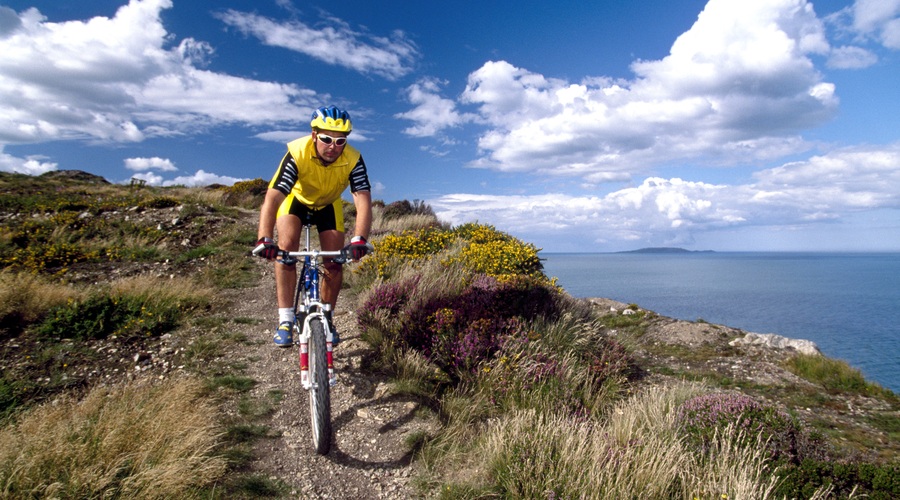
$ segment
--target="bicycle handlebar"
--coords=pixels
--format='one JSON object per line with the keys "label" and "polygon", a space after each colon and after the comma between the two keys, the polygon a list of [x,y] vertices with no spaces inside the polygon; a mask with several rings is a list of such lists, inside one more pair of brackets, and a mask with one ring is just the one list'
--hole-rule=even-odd
{"label": "bicycle handlebar", "polygon": [[[350,257],[344,249],[335,251],[314,250],[296,251],[286,251],[278,248],[277,255],[282,258],[293,258],[310,256],[314,258],[321,257],[335,257],[331,261],[340,264],[345,264],[351,261]],[[252,250],[252,255],[257,256],[265,248],[265,244],[260,244]],[[373,252],[374,248],[370,243],[366,243],[369,253]]]}

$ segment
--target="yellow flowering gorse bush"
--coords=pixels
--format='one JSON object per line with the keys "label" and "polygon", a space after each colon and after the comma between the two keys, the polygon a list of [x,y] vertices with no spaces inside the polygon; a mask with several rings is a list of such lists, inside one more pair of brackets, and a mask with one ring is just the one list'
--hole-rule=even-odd
{"label": "yellow flowering gorse bush", "polygon": [[442,263],[448,266],[456,264],[460,264],[474,274],[485,274],[501,281],[506,281],[516,276],[543,277],[542,268],[538,255],[539,249],[497,230],[493,226],[471,223],[467,223],[450,230],[435,228],[404,232],[397,235],[387,235],[374,243],[377,252],[360,266],[360,271],[374,270],[378,277],[385,278],[391,274],[392,264],[400,263],[405,266],[416,265],[416,261],[422,261],[449,249],[456,243],[462,243],[460,250],[445,258]]}

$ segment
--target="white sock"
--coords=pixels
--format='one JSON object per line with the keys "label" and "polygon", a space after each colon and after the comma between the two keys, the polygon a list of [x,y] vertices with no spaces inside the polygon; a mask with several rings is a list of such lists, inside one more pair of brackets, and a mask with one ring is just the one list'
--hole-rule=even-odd
{"label": "white sock", "polygon": [[290,307],[286,308],[278,308],[279,318],[279,323],[288,322],[293,322],[295,318],[295,314],[293,308]]}

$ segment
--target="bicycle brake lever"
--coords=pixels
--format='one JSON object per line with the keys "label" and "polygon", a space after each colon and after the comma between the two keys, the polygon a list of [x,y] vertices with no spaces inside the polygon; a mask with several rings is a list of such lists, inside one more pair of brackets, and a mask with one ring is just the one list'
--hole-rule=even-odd
{"label": "bicycle brake lever", "polygon": [[347,263],[350,260],[346,254],[347,253],[342,251],[341,255],[333,257],[331,260],[335,263],[340,264],[342,265]]}
{"label": "bicycle brake lever", "polygon": [[300,261],[296,258],[291,256],[285,251],[279,250],[279,255],[281,255],[281,259],[277,259],[279,263],[286,265],[294,265]]}

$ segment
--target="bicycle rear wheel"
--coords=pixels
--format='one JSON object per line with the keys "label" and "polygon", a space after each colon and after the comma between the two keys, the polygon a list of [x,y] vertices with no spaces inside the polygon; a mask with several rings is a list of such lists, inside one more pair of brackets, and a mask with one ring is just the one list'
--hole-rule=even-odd
{"label": "bicycle rear wheel", "polygon": [[324,455],[328,453],[331,445],[332,432],[329,377],[327,367],[325,330],[322,317],[313,317],[309,322],[310,333],[309,344],[309,372],[311,386],[309,390],[311,426],[314,448],[318,454]]}

